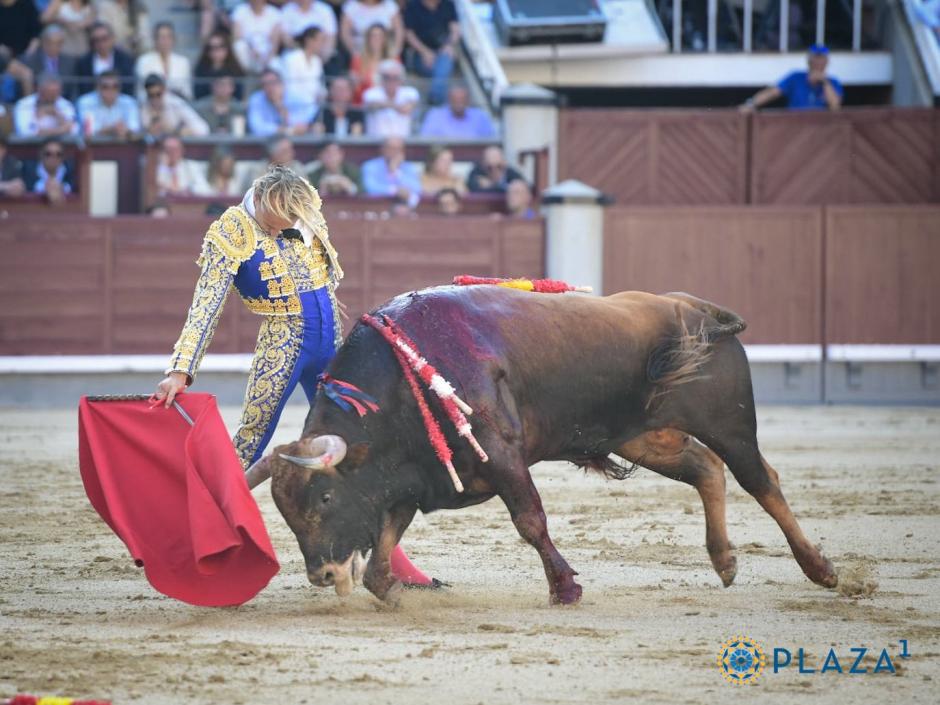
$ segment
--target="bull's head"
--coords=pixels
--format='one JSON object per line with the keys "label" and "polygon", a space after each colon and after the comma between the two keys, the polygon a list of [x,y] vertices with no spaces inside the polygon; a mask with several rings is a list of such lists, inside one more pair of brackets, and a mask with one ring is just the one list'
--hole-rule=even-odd
{"label": "bull's head", "polygon": [[362,554],[374,546],[379,513],[375,504],[359,487],[354,476],[369,450],[366,444],[356,445],[350,450],[342,437],[332,435],[307,438],[279,447],[250,469],[246,477],[251,488],[271,477],[274,501],[297,539],[305,560],[307,575],[311,583],[320,586],[334,586],[339,596],[347,595],[361,576],[364,564]]}

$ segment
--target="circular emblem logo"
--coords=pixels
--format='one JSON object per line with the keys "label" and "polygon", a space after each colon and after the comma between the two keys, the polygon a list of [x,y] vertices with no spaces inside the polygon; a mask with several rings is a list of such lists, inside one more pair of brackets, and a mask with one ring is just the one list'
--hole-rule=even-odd
{"label": "circular emblem logo", "polygon": [[718,666],[723,676],[727,681],[738,685],[756,682],[763,671],[766,663],[766,658],[759,644],[745,636],[735,636],[725,642],[720,649],[717,661]]}

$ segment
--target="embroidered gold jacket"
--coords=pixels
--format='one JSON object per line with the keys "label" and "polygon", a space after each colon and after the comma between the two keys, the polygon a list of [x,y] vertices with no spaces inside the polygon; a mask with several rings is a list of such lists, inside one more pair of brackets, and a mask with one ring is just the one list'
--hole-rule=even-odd
{"label": "embroidered gold jacket", "polygon": [[[329,240],[325,226],[316,234],[310,247],[298,239],[289,240],[269,237],[241,205],[227,209],[209,228],[197,263],[201,269],[193,299],[182,333],[175,345],[168,373],[174,371],[183,372],[193,379],[213,335],[230,289],[234,286],[249,309],[254,313],[272,316],[303,316],[300,293],[326,287],[336,312],[335,289],[343,273],[339,266],[336,252]],[[335,314],[337,346],[341,341],[342,333],[338,315]]]}

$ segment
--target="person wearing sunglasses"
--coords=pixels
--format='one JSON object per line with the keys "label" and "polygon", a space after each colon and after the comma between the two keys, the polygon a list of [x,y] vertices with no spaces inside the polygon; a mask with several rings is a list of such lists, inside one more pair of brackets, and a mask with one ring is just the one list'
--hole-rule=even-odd
{"label": "person wearing sunglasses", "polygon": [[166,83],[160,75],[152,74],[146,78],[144,85],[146,98],[141,105],[140,117],[143,128],[152,136],[158,138],[171,134],[186,136],[207,136],[210,132],[209,125],[188,103],[177,95],[168,92]]}
{"label": "person wearing sunglasses", "polygon": [[241,101],[243,97],[243,82],[245,71],[235,54],[232,47],[230,35],[226,31],[216,30],[210,34],[204,45],[194,71],[195,80],[194,95],[197,100],[209,96],[212,92],[212,86],[215,79],[221,77],[230,77],[235,80],[234,93],[235,100]]}
{"label": "person wearing sunglasses", "polygon": [[120,76],[116,71],[107,70],[97,75],[97,89],[78,98],[77,106],[83,133],[86,137],[108,137],[124,140],[142,131],[137,103],[133,98],[120,92]]}
{"label": "person wearing sunglasses", "polygon": [[28,192],[44,195],[51,205],[58,205],[64,202],[67,195],[72,193],[74,189],[73,172],[71,165],[65,158],[64,144],[57,138],[49,138],[43,142],[40,147],[38,160],[27,165],[24,169],[24,178]]}
{"label": "person wearing sunglasses", "polygon": [[79,92],[82,94],[92,92],[96,86],[96,78],[106,71],[116,72],[120,79],[120,92],[133,96],[134,59],[125,51],[115,46],[115,36],[111,27],[103,22],[94,22],[89,31],[90,51],[78,59],[75,68],[75,74],[85,79],[79,82]]}

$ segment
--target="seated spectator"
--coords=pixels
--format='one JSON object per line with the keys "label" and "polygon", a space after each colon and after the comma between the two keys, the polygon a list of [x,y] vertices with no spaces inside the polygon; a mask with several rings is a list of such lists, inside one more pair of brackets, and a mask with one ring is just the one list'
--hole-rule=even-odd
{"label": "seated spectator", "polygon": [[250,132],[255,136],[268,137],[276,134],[299,135],[309,131],[317,113],[317,106],[309,103],[297,103],[286,99],[283,81],[278,72],[268,69],[261,73],[261,89],[250,95],[247,111],[247,120]]}
{"label": "seated spectator", "polygon": [[49,24],[42,30],[38,48],[22,57],[22,61],[33,73],[36,77],[45,74],[62,77],[69,77],[75,74],[76,57],[66,54],[62,51],[65,41],[65,32],[59,24]]}
{"label": "seated spectator", "polygon": [[15,198],[23,195],[26,191],[23,175],[23,166],[21,162],[7,152],[7,142],[5,137],[0,136],[0,198]]}
{"label": "seated spectator", "polygon": [[410,135],[412,127],[412,116],[420,98],[417,90],[410,86],[404,85],[404,70],[401,64],[394,60],[385,60],[380,65],[380,85],[370,88],[364,95],[364,105],[367,115],[366,132],[369,136],[382,138],[393,136],[404,137]]}
{"label": "seated spectator", "polygon": [[309,173],[307,177],[311,184],[323,195],[343,195],[350,196],[355,195],[362,190],[361,174],[359,169],[355,164],[345,161],[345,154],[340,145],[335,142],[328,142],[320,152],[317,166]]}
{"label": "seated spectator", "polygon": [[264,0],[249,0],[236,6],[231,15],[235,53],[243,67],[250,72],[260,72],[267,66],[269,61],[276,55],[281,43],[281,11]]}
{"label": "seated spectator", "polygon": [[459,40],[459,24],[453,0],[409,0],[405,10],[405,22],[408,50],[406,57],[409,69],[422,76],[432,78],[428,101],[433,105],[444,103],[448,81],[454,67],[457,44]]}
{"label": "seated spectator", "polygon": [[826,75],[829,51],[826,46],[814,44],[810,47],[807,59],[809,71],[793,71],[783,78],[777,85],[764,88],[743,104],[742,110],[746,111],[755,110],[781,97],[785,97],[788,109],[803,110],[837,110],[841,108],[844,91],[840,82],[833,77]]}
{"label": "seated spectator", "polygon": [[324,39],[322,32],[316,27],[311,26],[305,29],[297,38],[298,48],[286,51],[271,62],[271,67],[280,74],[285,84],[286,101],[298,104],[308,104],[315,108],[324,92],[323,81],[323,64],[320,56]]}
{"label": "seated spectator", "polygon": [[453,173],[453,154],[450,149],[440,146],[435,146],[430,149],[421,180],[423,194],[434,195],[445,189],[451,189],[456,191],[461,195],[466,192],[466,186],[462,180]]}
{"label": "seated spectator", "polygon": [[362,166],[362,180],[365,193],[370,195],[395,196],[405,200],[413,207],[420,199],[421,183],[416,167],[405,160],[405,142],[401,137],[393,136],[384,140],[381,150],[381,156],[366,161]]}
{"label": "seated spectator", "polygon": [[96,84],[95,78],[106,71],[115,72],[120,78],[120,91],[126,94],[134,96],[134,59],[126,52],[115,47],[115,40],[114,33],[108,25],[102,22],[96,22],[91,27],[89,35],[93,50],[78,59],[75,68],[75,75],[88,79],[79,83],[79,93],[87,93],[93,90]]}
{"label": "seated spectator", "polygon": [[362,51],[366,31],[375,24],[380,24],[390,33],[391,52],[392,56],[400,56],[404,43],[404,28],[398,4],[393,0],[348,0],[343,4],[340,25],[340,36],[346,50],[351,57]]}
{"label": "seated spectator", "polygon": [[34,76],[32,71],[20,61],[12,57],[10,49],[5,46],[0,46],[0,107],[5,103],[14,103],[20,98],[33,92],[34,88]]}
{"label": "seated spectator", "polygon": [[319,134],[325,134],[340,138],[362,135],[365,130],[365,115],[363,111],[352,107],[353,88],[350,79],[343,77],[338,77],[333,79],[330,85],[327,105],[321,112],[317,122],[314,127],[314,131]]}
{"label": "seated spectator", "polygon": [[95,11],[89,0],[51,0],[41,16],[42,23],[50,23],[54,22],[63,28],[65,35],[65,40],[62,49],[63,53],[73,56],[85,55],[89,50],[87,30],[95,19]]}
{"label": "seated spectator", "polygon": [[44,141],[40,148],[38,161],[26,165],[24,169],[24,180],[26,188],[29,193],[44,194],[52,205],[58,205],[64,202],[66,196],[75,190],[75,185],[72,167],[65,158],[63,142],[56,138],[49,138]]}
{"label": "seated spectator", "polygon": [[374,24],[367,30],[362,50],[353,56],[350,66],[350,77],[354,80],[356,88],[354,98],[355,103],[360,104],[366,91],[374,85],[378,85],[379,66],[383,61],[391,59],[397,60],[392,53],[388,30],[380,24]]}
{"label": "seated spectator", "polygon": [[208,165],[208,182],[211,195],[230,197],[240,197],[243,193],[242,185],[236,175],[236,160],[231,151],[225,147],[217,146],[213,152]]}
{"label": "seated spectator", "polygon": [[241,79],[245,77],[245,72],[233,51],[229,34],[223,31],[214,31],[208,38],[204,45],[194,72],[195,77],[194,96],[198,99],[208,96],[212,90],[211,85],[214,79],[221,76],[231,77],[239,80],[235,83],[234,96],[239,101],[243,99],[243,88]]}
{"label": "seated spectator", "polygon": [[166,83],[159,75],[153,74],[146,78],[144,85],[146,98],[141,107],[140,116],[143,129],[152,136],[158,138],[168,135],[204,136],[209,134],[209,127],[205,120],[182,98],[166,90]]}
{"label": "seated spectator", "polygon": [[255,179],[263,175],[273,166],[282,166],[290,169],[299,175],[305,174],[307,170],[303,164],[297,160],[293,143],[289,137],[282,135],[269,139],[267,146],[267,160],[261,160],[255,166],[252,173],[248,173],[248,179],[242,186],[242,191],[246,190]]}
{"label": "seated spectator", "polygon": [[439,214],[444,215],[451,216],[460,214],[462,208],[461,195],[454,189],[446,188],[439,191],[435,197],[436,202]]}
{"label": "seated spectator", "polygon": [[157,191],[160,197],[177,196],[209,195],[211,190],[206,178],[206,169],[204,165],[190,160],[185,159],[184,146],[181,139],[174,135],[168,135],[162,140],[160,157],[156,172],[156,181]]}
{"label": "seated spectator", "polygon": [[124,51],[132,55],[141,54],[150,49],[149,16],[145,2],[134,0],[97,0],[97,14],[98,20],[108,25],[114,32],[116,44]]}
{"label": "seated spectator", "polygon": [[125,140],[141,131],[139,111],[136,101],[131,97],[120,92],[120,75],[115,71],[107,70],[97,75],[97,90],[86,94],[77,99],[77,108],[79,117],[85,136],[110,137]]}
{"label": "seated spectator", "polygon": [[235,79],[229,76],[221,75],[212,80],[212,93],[196,102],[195,107],[200,116],[206,121],[212,134],[226,134],[240,137],[244,135],[246,126],[245,109],[244,104],[234,98],[236,91]]}
{"label": "seated spectator", "polygon": [[488,114],[482,109],[469,106],[469,94],[466,87],[456,86],[451,88],[448,94],[448,105],[431,108],[426,114],[420,131],[421,137],[440,138],[454,140],[477,139],[486,139],[495,137],[495,128]]}
{"label": "seated spectator", "polygon": [[292,47],[295,43],[293,38],[301,34],[309,27],[315,27],[320,30],[323,36],[323,41],[320,47],[320,58],[325,64],[336,50],[337,21],[335,13],[328,4],[319,0],[295,0],[284,5],[281,10],[281,26],[283,42]]}
{"label": "seated spectator", "polygon": [[468,176],[467,184],[470,192],[483,192],[498,193],[505,192],[509,182],[518,179],[523,179],[522,173],[507,165],[502,149],[494,145],[484,149],[481,162],[475,165]]}
{"label": "seated spectator", "polygon": [[526,219],[532,219],[536,217],[536,213],[532,206],[533,197],[531,188],[527,182],[520,178],[511,180],[507,185],[505,196],[506,212],[511,217]]}
{"label": "seated spectator", "polygon": [[[0,0],[0,47],[8,47],[12,56],[17,58],[36,46],[35,41],[42,29],[39,13],[33,0]],[[45,72],[45,68],[39,72]]]}
{"label": "seated spectator", "polygon": [[175,31],[172,24],[168,22],[160,22],[154,26],[154,50],[143,54],[136,60],[135,73],[139,82],[144,82],[147,77],[154,74],[161,77],[169,90],[189,100],[192,99],[192,76],[189,58],[174,52],[176,40]]}
{"label": "seated spectator", "polygon": [[18,101],[14,108],[14,124],[17,135],[25,137],[47,137],[79,134],[75,108],[70,101],[62,97],[62,81],[60,77],[49,74],[42,74],[38,80],[37,92]]}

